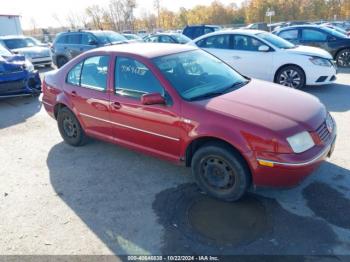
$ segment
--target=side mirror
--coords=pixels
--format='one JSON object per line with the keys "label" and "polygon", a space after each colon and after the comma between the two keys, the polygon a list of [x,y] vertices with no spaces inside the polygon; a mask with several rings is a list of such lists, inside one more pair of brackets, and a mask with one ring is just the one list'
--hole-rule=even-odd
{"label": "side mirror", "polygon": [[154,105],[158,104],[161,105],[165,105],[166,103],[166,102],[163,96],[159,93],[149,93],[151,94],[146,94],[141,97],[141,103],[144,105]]}
{"label": "side mirror", "polygon": [[93,45],[94,46],[98,44],[96,40],[91,40],[87,43],[90,45]]}
{"label": "side mirror", "polygon": [[260,47],[259,45],[258,51],[261,52],[266,52],[270,51],[270,47],[266,45],[261,45]]}

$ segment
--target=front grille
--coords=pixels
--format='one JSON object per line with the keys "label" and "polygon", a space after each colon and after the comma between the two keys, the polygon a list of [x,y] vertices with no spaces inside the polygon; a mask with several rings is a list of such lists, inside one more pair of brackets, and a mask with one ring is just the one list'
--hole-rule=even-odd
{"label": "front grille", "polygon": [[17,80],[19,81],[15,81],[0,83],[0,94],[4,94],[9,93],[21,91],[25,86],[25,80]]}
{"label": "front grille", "polygon": [[[328,127],[327,126],[327,121],[324,121],[321,126],[316,130],[316,132],[318,135],[320,139],[323,143],[327,143],[328,141],[331,137],[331,133]],[[331,126],[332,130],[334,127],[334,123],[331,117],[329,117],[329,119]]]}

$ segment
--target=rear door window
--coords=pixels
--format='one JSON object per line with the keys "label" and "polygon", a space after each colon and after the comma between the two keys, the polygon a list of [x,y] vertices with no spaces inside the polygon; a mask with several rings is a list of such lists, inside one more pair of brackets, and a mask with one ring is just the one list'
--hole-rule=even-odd
{"label": "rear door window", "polygon": [[253,37],[244,35],[235,35],[234,38],[233,49],[237,50],[246,51],[258,51],[259,47],[265,44],[261,42],[261,41]]}
{"label": "rear door window", "polygon": [[70,44],[81,44],[81,34],[71,34],[67,35],[67,43]]}
{"label": "rear door window", "polygon": [[109,56],[93,56],[95,57],[90,57],[81,62],[72,68],[69,72],[67,76],[66,82],[72,85],[74,85],[92,89],[100,91],[105,91],[107,88],[107,81],[109,60]]}
{"label": "rear door window", "polygon": [[81,80],[80,82],[82,87],[85,87],[98,90],[103,91],[107,89],[107,76],[108,70],[109,56],[94,56],[96,57],[91,57],[86,59],[84,62],[83,67],[81,73]]}
{"label": "rear door window", "polygon": [[302,32],[302,40],[305,41],[313,41],[322,42],[327,40],[327,34],[317,30],[311,29],[303,29]]}

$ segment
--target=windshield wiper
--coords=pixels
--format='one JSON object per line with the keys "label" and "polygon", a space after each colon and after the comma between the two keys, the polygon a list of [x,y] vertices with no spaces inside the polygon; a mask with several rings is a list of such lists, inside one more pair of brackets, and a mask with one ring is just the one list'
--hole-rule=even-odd
{"label": "windshield wiper", "polygon": [[219,91],[221,92],[212,92],[206,93],[202,95],[191,98],[190,101],[193,101],[206,99],[214,97],[219,96],[225,93],[226,92]]}
{"label": "windshield wiper", "polygon": [[241,82],[237,82],[235,83],[229,87],[219,91],[217,91],[206,93],[202,95],[191,98],[190,101],[192,101],[206,99],[225,94],[237,89],[245,85],[251,81],[249,80],[248,80]]}

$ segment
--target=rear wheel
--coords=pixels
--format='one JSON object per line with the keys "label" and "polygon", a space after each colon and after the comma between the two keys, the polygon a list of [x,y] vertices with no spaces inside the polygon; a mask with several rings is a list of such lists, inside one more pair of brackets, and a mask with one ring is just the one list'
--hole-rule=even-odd
{"label": "rear wheel", "polygon": [[87,140],[87,138],[77,118],[76,117],[68,108],[64,107],[58,112],[57,122],[60,133],[65,142],[73,146],[81,146],[85,144]]}
{"label": "rear wheel", "polygon": [[68,59],[64,57],[61,56],[57,58],[57,67],[60,68],[69,61],[68,60]]}
{"label": "rear wheel", "polygon": [[290,66],[286,66],[280,69],[279,70],[276,75],[275,82],[279,84],[293,88],[299,89],[304,87],[306,82],[306,78],[304,73],[302,69],[297,66],[291,65]]}
{"label": "rear wheel", "polygon": [[342,50],[337,54],[336,59],[337,65],[340,67],[350,67],[350,49],[346,49]]}
{"label": "rear wheel", "polygon": [[227,146],[217,143],[208,143],[197,150],[192,160],[192,172],[195,178],[197,185],[204,191],[210,195],[221,200],[228,201],[236,201],[242,197],[250,185],[250,172],[243,159],[239,154],[233,151]]}

